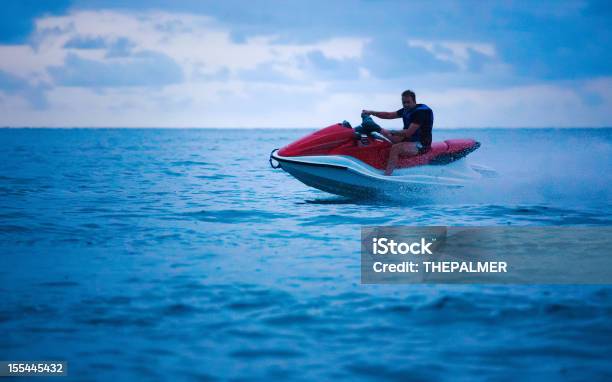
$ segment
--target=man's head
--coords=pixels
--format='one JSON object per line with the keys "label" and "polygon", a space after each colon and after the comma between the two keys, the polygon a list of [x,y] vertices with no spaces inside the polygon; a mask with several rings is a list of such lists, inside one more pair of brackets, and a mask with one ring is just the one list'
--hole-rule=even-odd
{"label": "man's head", "polygon": [[410,90],[405,90],[402,94],[402,104],[404,108],[409,109],[413,108],[416,104],[416,96],[414,92]]}

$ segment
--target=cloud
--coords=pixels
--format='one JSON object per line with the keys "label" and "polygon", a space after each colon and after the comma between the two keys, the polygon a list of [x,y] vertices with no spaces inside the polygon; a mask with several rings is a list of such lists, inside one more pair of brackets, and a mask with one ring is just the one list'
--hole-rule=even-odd
{"label": "cloud", "polygon": [[321,51],[312,51],[303,58],[301,66],[304,70],[310,72],[314,76],[321,79],[340,80],[357,80],[360,76],[360,60],[354,59],[349,59],[339,60],[326,57]]}
{"label": "cloud", "polygon": [[106,60],[105,62],[84,59],[75,54],[68,54],[64,66],[51,66],[48,70],[55,83],[62,86],[85,87],[101,88],[110,87],[151,86],[163,86],[182,82],[184,77],[181,67],[168,56],[155,52],[145,51],[133,55],[128,58],[117,61]]}
{"label": "cloud", "polygon": [[70,38],[62,47],[68,50],[102,50],[106,51],[105,58],[122,57],[130,55],[136,46],[135,43],[126,37],[120,37],[113,40],[110,40],[101,36],[87,36],[77,35],[77,36]]}
{"label": "cloud", "polygon": [[0,70],[0,89],[8,93],[14,93],[19,91],[23,89],[27,85],[27,81],[18,77],[14,76]]}
{"label": "cloud", "polygon": [[412,46],[399,42],[396,44],[389,44],[379,40],[373,40],[367,47],[365,51],[363,66],[373,75],[380,78],[401,78],[414,73],[424,74],[435,72],[453,72],[459,69],[456,63],[448,60],[439,58],[430,51],[421,46]]}
{"label": "cloud", "polygon": [[[610,36],[604,18],[591,6],[544,3],[535,10],[514,4],[482,5],[476,8],[460,3],[445,3],[444,12],[438,12],[439,5],[393,3],[392,11],[378,3],[362,2],[330,11],[321,1],[307,4],[264,3],[256,7],[233,2],[197,3],[104,2],[106,9],[96,9],[96,3],[78,1],[67,14],[37,14],[32,31],[18,43],[0,45],[0,124],[102,126],[269,126],[319,126],[344,119],[357,118],[362,107],[396,110],[400,91],[412,87],[421,99],[436,109],[437,126],[509,126],[519,122],[534,126],[612,123],[608,85],[611,72],[604,47]],[[577,38],[593,29],[589,39]],[[584,64],[578,69],[576,59]]]}
{"label": "cloud", "polygon": [[[242,81],[251,82],[259,82],[283,84],[293,83],[297,81],[289,74],[283,71],[283,67],[273,62],[260,63],[256,68],[239,70],[235,71],[232,77],[238,78]],[[212,75],[207,76],[209,80],[221,80],[230,78],[230,72],[225,68]]]}
{"label": "cloud", "polygon": [[31,107],[37,110],[45,109],[48,105],[47,99],[45,96],[44,91],[49,87],[42,85],[34,86],[28,83],[28,81],[22,78],[7,73],[0,70],[0,92],[10,95],[16,95],[25,99]]}
{"label": "cloud", "polygon": [[101,49],[107,47],[107,42],[103,38],[99,36],[95,37],[85,36],[75,36],[67,41],[63,46],[64,48],[75,49]]}
{"label": "cloud", "polygon": [[495,48],[493,44],[489,43],[484,43],[460,41],[433,41],[414,39],[409,39],[407,42],[409,47],[419,47],[424,49],[433,55],[438,60],[450,62],[464,70],[468,69],[477,70],[481,67],[482,62],[495,57]]}
{"label": "cloud", "polygon": [[57,66],[71,54],[76,54],[83,59],[103,61],[137,52],[153,52],[169,57],[179,65],[187,75],[196,71],[201,74],[213,74],[225,69],[235,74],[241,71],[254,70],[263,65],[273,64],[287,77],[307,79],[308,75],[303,68],[304,58],[314,53],[322,55],[325,59],[339,61],[351,60],[361,57],[367,38],[334,37],[307,44],[283,43],[275,34],[250,36],[243,41],[237,43],[232,37],[232,31],[219,25],[216,21],[206,16],[198,15],[165,13],[156,11],[134,14],[115,11],[81,11],[62,16],[47,17],[36,20],[36,45],[0,46],[0,54],[14,57],[8,62],[0,63],[0,69],[29,76],[35,74],[45,78],[48,66]]}
{"label": "cloud", "polygon": [[[572,81],[555,84],[542,84],[505,87],[501,89],[480,89],[460,88],[439,92],[428,92],[422,95],[434,105],[437,111],[437,122],[442,126],[465,127],[476,125],[488,127],[565,127],[610,126],[610,115],[609,111],[612,106],[612,77],[586,80]],[[593,97],[598,100],[593,103]]]}
{"label": "cloud", "polygon": [[[289,43],[281,41],[277,35],[250,36],[240,43],[233,40],[231,30],[221,26],[209,17],[159,12],[145,12],[137,15],[118,11],[86,11],[37,19],[32,44],[0,45],[0,54],[10,59],[0,62],[0,68],[6,72],[6,88],[19,77],[21,89],[41,89],[37,94],[51,101],[51,110],[66,114],[65,121],[81,118],[81,125],[112,125],[112,120],[130,126],[156,125],[168,120],[161,115],[177,117],[169,105],[181,105],[181,114],[189,115],[188,108],[194,108],[189,124],[198,122],[202,114],[213,109],[222,110],[224,105],[266,99],[272,104],[280,104],[275,98],[284,93],[291,101],[286,106],[305,104],[295,96],[311,96],[322,91],[321,76],[331,80],[336,77],[356,78],[361,72],[355,63],[360,59],[368,38],[334,37],[310,43]],[[24,109],[25,105],[13,101],[11,113],[3,114],[4,123],[21,120],[24,114],[34,119],[35,113]],[[246,125],[257,121],[251,116],[248,120],[235,119],[234,123]],[[156,87],[156,94],[150,94],[149,87]],[[119,121],[115,116],[132,115]],[[47,118],[45,124],[52,124],[53,118]],[[80,107],[89,112],[84,114],[78,112]],[[28,98],[34,103],[34,92]],[[14,90],[5,94],[18,95]]]}
{"label": "cloud", "polygon": [[124,37],[121,37],[114,41],[109,45],[107,47],[106,58],[122,57],[129,56],[133,51],[136,46],[136,44],[129,39]]}

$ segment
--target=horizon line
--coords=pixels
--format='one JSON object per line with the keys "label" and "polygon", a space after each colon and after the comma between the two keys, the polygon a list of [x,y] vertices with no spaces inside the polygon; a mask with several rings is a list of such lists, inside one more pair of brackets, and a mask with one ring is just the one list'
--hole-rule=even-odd
{"label": "horizon line", "polygon": [[[297,130],[320,129],[328,126],[314,127],[301,126],[287,127],[252,127],[248,126],[234,127],[186,126],[0,126],[0,129],[6,130],[11,129],[199,129],[203,130],[207,129],[214,130],[279,130]],[[610,129],[612,126],[467,126],[455,127],[441,126],[433,128],[442,130],[479,129]],[[399,130],[397,129],[389,129],[392,130]]]}

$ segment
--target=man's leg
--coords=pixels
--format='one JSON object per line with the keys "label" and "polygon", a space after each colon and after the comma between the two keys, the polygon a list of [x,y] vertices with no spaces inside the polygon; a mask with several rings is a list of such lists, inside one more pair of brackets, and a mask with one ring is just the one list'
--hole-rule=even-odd
{"label": "man's leg", "polygon": [[403,142],[392,145],[390,152],[388,163],[385,171],[385,175],[391,175],[397,164],[400,155],[413,156],[418,154],[418,150],[415,142]]}

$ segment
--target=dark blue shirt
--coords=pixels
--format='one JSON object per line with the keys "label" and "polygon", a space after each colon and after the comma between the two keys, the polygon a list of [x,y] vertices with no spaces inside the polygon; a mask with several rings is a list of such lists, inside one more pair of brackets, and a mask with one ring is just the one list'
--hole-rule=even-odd
{"label": "dark blue shirt", "polygon": [[430,147],[432,142],[432,130],[434,117],[433,116],[433,112],[426,104],[418,104],[411,109],[402,108],[397,111],[397,116],[403,118],[404,129],[408,129],[411,123],[415,123],[420,126],[411,137],[408,138],[407,141],[416,142],[420,142],[423,147]]}

